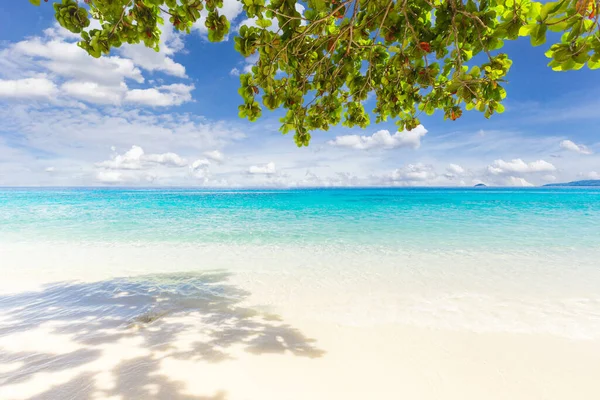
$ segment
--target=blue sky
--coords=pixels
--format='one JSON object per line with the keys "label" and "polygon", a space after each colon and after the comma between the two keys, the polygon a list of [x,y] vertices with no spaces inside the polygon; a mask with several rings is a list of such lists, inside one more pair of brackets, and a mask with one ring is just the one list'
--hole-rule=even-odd
{"label": "blue sky", "polygon": [[[310,147],[297,149],[291,136],[283,136],[278,132],[280,112],[266,112],[258,122],[250,123],[237,117],[239,73],[253,63],[233,51],[233,40],[209,44],[201,21],[191,35],[178,35],[166,26],[160,54],[139,46],[126,46],[101,59],[92,59],[75,46],[76,37],[55,25],[50,2],[37,8],[25,3],[5,2],[0,17],[0,185],[85,185],[172,186],[328,186],[367,185],[470,186],[479,182],[495,185],[523,186],[581,179],[600,179],[600,143],[597,139],[600,127],[599,71],[584,70],[559,73],[551,71],[543,54],[547,46],[532,48],[526,40],[508,43],[503,50],[513,59],[507,88],[506,112],[486,120],[480,112],[467,112],[457,121],[444,121],[440,114],[422,118],[422,126],[411,132],[396,132],[393,122],[371,126],[366,129],[337,127],[327,132],[315,132]],[[231,19],[233,32],[245,20],[238,2],[225,0],[223,12]],[[366,108],[375,107],[372,99]]]}

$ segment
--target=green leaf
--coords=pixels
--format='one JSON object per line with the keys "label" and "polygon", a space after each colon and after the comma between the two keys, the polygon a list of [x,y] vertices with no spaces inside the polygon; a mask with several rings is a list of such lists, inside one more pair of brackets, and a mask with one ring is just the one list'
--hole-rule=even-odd
{"label": "green leaf", "polygon": [[578,54],[574,54],[572,57],[575,62],[579,64],[584,64],[589,60],[590,56],[588,53],[588,50],[584,48],[583,50],[580,50]]}
{"label": "green leaf", "polygon": [[547,20],[547,25],[549,30],[553,32],[561,32],[567,29],[568,23],[564,18],[554,18],[556,19],[551,19]]}
{"label": "green leaf", "polygon": [[532,29],[531,34],[531,42],[532,46],[539,46],[544,43],[545,43],[546,39],[546,36],[547,26],[543,24],[539,24],[534,28]]}
{"label": "green leaf", "polygon": [[[532,2],[531,5],[530,9],[527,15],[528,19],[536,19],[539,15],[540,17],[542,7],[540,3],[534,2]],[[542,20],[546,17],[541,17]]]}
{"label": "green leaf", "polygon": [[522,26],[519,30],[519,36],[529,36],[534,29],[535,28],[539,25],[536,24],[530,24]]}
{"label": "green leaf", "polygon": [[550,2],[545,4],[540,8],[539,15],[541,19],[541,20],[545,21],[547,18],[549,14],[557,5],[558,4],[554,2]]}
{"label": "green leaf", "polygon": [[256,22],[257,25],[262,28],[265,29],[271,26],[272,25],[272,21],[269,19],[258,19]]}
{"label": "green leaf", "polygon": [[589,59],[587,63],[588,67],[593,70],[598,69],[600,68],[600,58],[598,58],[595,60],[592,58]]}
{"label": "green leaf", "polygon": [[31,4],[35,5],[36,6],[40,6],[41,2],[40,0],[29,0]]}

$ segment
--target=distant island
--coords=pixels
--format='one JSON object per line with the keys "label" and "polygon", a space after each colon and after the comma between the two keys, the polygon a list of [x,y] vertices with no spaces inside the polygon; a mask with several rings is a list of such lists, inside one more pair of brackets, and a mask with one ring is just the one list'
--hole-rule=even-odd
{"label": "distant island", "polygon": [[600,180],[581,180],[579,181],[575,181],[564,183],[559,183],[547,184],[543,185],[546,187],[553,186],[564,186],[568,187],[575,186],[579,187],[580,186],[600,186]]}
{"label": "distant island", "polygon": [[487,185],[483,183],[479,183],[475,185],[473,186],[475,187],[487,187]]}

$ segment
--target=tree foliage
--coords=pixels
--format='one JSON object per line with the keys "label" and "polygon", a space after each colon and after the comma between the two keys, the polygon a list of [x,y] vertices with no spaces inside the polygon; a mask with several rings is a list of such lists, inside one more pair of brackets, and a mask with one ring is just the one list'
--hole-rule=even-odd
{"label": "tree foliage", "polygon": [[[512,61],[501,50],[505,41],[528,35],[533,47],[544,44],[549,31],[560,33],[550,36],[556,41],[546,53],[552,69],[558,71],[600,68],[600,28],[597,12],[600,0],[566,0],[543,3],[527,0],[311,0],[301,3],[305,12],[300,12],[295,0],[240,0],[247,16],[255,20],[255,26],[242,26],[235,36],[235,49],[245,57],[258,53],[258,60],[251,72],[240,76],[243,104],[239,106],[239,115],[252,121],[260,117],[263,106],[271,110],[282,108],[288,111],[281,120],[282,133],[293,132],[298,146],[308,145],[312,130],[325,130],[341,121],[344,125],[366,127],[370,122],[370,114],[364,108],[365,101],[372,92],[376,98],[376,105],[372,112],[378,122],[393,118],[400,129],[412,129],[419,124],[419,115],[442,111],[446,119],[455,120],[466,110],[476,109],[489,117],[504,110],[502,102],[507,94],[503,86]],[[64,0],[54,5],[58,22],[69,31],[82,34],[79,46],[96,58],[125,43],[142,43],[159,51],[160,26],[168,20],[177,30],[189,33],[194,23],[203,17],[210,41],[222,41],[230,30],[230,22],[219,11],[223,0],[86,0],[81,6],[74,0]],[[101,29],[89,29],[90,17],[100,22]],[[29,0],[38,6],[41,0]]]}

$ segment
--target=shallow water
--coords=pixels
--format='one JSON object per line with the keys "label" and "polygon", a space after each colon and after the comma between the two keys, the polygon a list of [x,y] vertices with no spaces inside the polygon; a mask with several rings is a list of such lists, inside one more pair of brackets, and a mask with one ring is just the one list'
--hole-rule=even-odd
{"label": "shallow water", "polygon": [[260,190],[215,191],[184,189],[0,189],[0,239],[35,241],[81,241],[125,243],[172,242],[206,243],[349,246],[374,245],[398,249],[416,248],[427,249],[457,249],[472,250],[476,248],[510,251],[514,249],[597,249],[600,232],[600,189],[479,189],[352,189]]}

